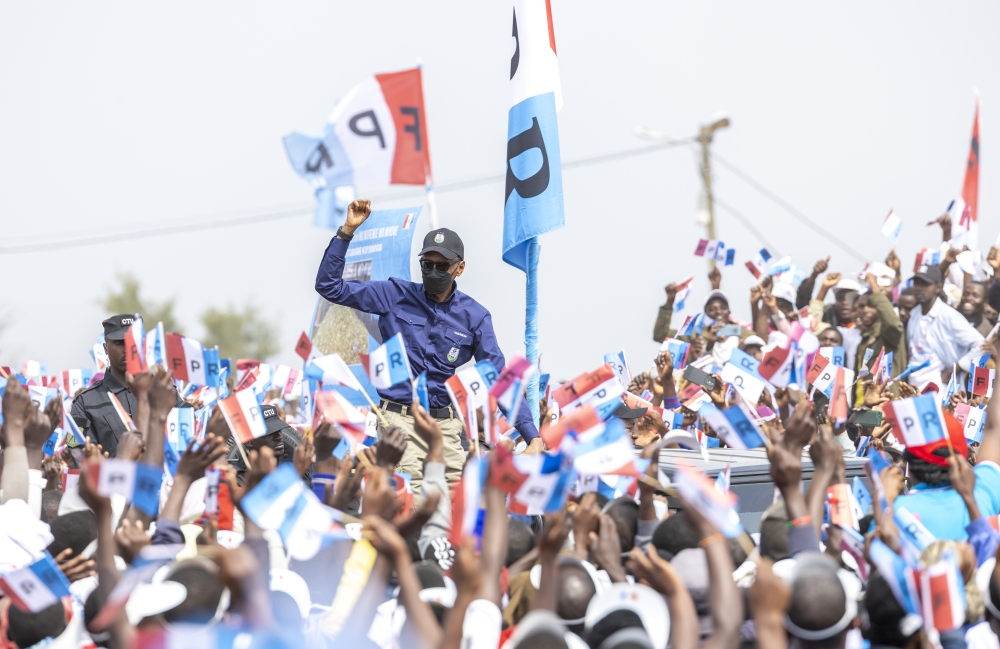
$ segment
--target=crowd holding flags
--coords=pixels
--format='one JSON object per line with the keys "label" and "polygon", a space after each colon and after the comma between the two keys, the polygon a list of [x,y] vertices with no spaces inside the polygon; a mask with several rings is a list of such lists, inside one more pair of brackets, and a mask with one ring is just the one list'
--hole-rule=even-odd
{"label": "crowd holding flags", "polygon": [[[656,361],[648,373],[634,377],[622,351],[606,354],[601,365],[558,384],[539,372],[537,333],[539,237],[564,225],[557,113],[562,104],[552,13],[549,0],[514,0],[504,215],[503,260],[526,273],[526,357],[514,356],[501,368],[484,359],[458,368],[444,385],[473,448],[457,485],[450,503],[450,552],[471,538],[482,547],[488,487],[505,492],[507,511],[516,516],[562,515],[569,501],[592,491],[636,505],[638,491],[653,488],[676,499],[718,531],[696,542],[701,552],[724,537],[748,542],[730,466],[711,478],[692,464],[680,460],[666,477],[652,452],[669,445],[696,450],[708,462],[709,448],[758,449],[772,455],[782,440],[792,401],[813,410],[814,444],[824,444],[814,416],[842,431],[855,404],[855,375],[845,343],[819,346],[820,317],[806,310],[770,321],[754,343],[742,332],[721,334],[710,351],[701,346],[717,324],[704,313],[688,316],[678,332],[660,343],[673,362]],[[174,408],[166,418],[164,468],[112,457],[93,468],[94,492],[103,497],[119,496],[151,518],[158,514],[164,473],[175,477],[182,454],[205,439],[208,418],[216,405],[239,448],[268,434],[265,409],[298,401],[299,409],[286,420],[307,438],[327,423],[341,436],[333,457],[352,460],[340,481],[353,480],[370,461],[375,417],[384,418],[377,391],[408,384],[415,403],[430,411],[426,371],[414,377],[403,332],[393,335],[349,366],[339,354],[324,354],[304,333],[294,347],[303,367],[221,358],[219,351],[157,325],[148,331],[137,313],[125,336],[125,359],[129,375],[159,366],[170,372],[182,396],[199,408]],[[355,187],[432,183],[420,68],[368,78],[338,103],[321,138],[288,135],[285,148],[296,171],[317,186],[317,223],[331,227]],[[850,450],[865,454],[872,494],[858,478],[825,486],[824,521],[788,520],[787,529],[813,527],[845,551],[858,563],[857,575],[868,580],[868,562],[875,566],[906,613],[918,618],[931,637],[961,628],[968,610],[959,558],[952,547],[930,560],[924,552],[938,541],[916,513],[901,505],[888,518],[898,527],[898,549],[875,537],[866,557],[863,520],[868,509],[884,515],[891,510],[882,478],[893,462],[869,440]],[[327,504],[324,489],[335,477],[313,474],[319,495],[303,481],[296,461],[282,463],[242,494],[239,508],[247,520],[278,537],[288,560],[313,561],[332,543],[348,539],[352,545],[323,633],[330,631],[332,617],[349,615],[363,587],[375,560],[375,541],[387,557],[398,550],[374,533],[371,524]],[[953,440],[949,401],[958,391],[955,364],[945,399],[930,392],[879,403],[896,445],[923,460],[946,446],[950,460],[967,453],[967,444],[982,445],[986,415],[981,403],[961,402],[951,408],[965,438]],[[87,441],[68,413],[71,395],[88,381],[84,369],[47,377],[42,363],[27,361],[20,376],[4,370],[1,387],[23,383],[40,410],[59,398],[65,413],[44,452],[52,458],[73,439],[77,446]],[[0,570],[0,587],[20,610],[37,612],[72,595],[55,559],[46,552],[11,570]],[[977,222],[979,100],[962,198],[949,208],[973,244]],[[887,390],[931,361],[916,362],[890,382],[893,350],[867,348],[858,375]],[[546,448],[529,454],[510,425],[523,405],[537,411],[540,400],[550,413],[539,432]],[[745,264],[755,278],[775,283],[797,275],[789,255],[776,259],[764,248]],[[987,367],[988,354],[968,367],[967,394],[990,399],[996,371]],[[211,521],[220,515],[222,468],[209,469],[204,514]],[[732,266],[737,252],[718,240],[701,239],[694,254]],[[390,471],[392,489],[411,515],[414,509],[410,476]],[[895,246],[903,224],[891,210],[881,232]],[[128,430],[136,427],[117,396],[109,394],[113,413]],[[674,306],[683,310],[693,277],[678,284]],[[358,515],[379,515],[364,508],[375,478],[363,487]],[[638,451],[650,425],[656,428],[656,441]],[[606,574],[621,552],[601,557]],[[923,250],[916,261],[936,263],[935,253]],[[394,567],[398,575],[408,564],[399,550]],[[857,608],[848,588],[845,616]],[[629,542],[640,546],[638,529]]]}

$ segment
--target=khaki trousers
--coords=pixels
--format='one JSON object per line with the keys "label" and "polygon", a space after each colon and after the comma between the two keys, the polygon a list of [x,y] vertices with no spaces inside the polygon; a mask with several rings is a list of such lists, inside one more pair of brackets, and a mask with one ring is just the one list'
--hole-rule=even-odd
{"label": "khaki trousers", "polygon": [[[399,413],[381,410],[389,426],[397,426],[406,433],[407,445],[396,470],[401,473],[411,474],[411,485],[415,494],[419,498],[423,475],[423,464],[428,451],[426,443],[415,433],[413,417],[407,412]],[[453,417],[449,419],[440,419],[436,420],[443,433],[443,451],[446,468],[446,479],[451,486],[459,481],[466,458],[466,454],[461,445],[461,439],[464,429],[461,419]],[[384,434],[386,427],[380,419],[377,429],[380,437]]]}

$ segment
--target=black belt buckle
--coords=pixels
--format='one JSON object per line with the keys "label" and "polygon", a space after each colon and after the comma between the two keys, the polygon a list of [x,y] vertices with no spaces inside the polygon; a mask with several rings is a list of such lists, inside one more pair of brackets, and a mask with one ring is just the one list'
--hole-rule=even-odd
{"label": "black belt buckle", "polygon": [[[404,410],[410,409],[405,405],[390,401],[386,399],[382,399],[381,404],[382,409],[391,412],[403,414]],[[449,419],[453,417],[453,411],[450,406],[445,408],[431,408],[429,412],[430,416],[435,419]]]}

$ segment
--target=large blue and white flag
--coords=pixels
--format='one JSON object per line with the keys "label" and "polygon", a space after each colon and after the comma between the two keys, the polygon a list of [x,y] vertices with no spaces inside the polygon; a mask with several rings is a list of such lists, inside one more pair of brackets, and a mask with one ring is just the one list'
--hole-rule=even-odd
{"label": "large blue and white flag", "polygon": [[548,0],[514,0],[510,71],[510,88],[504,217],[503,260],[527,273],[528,265],[528,245],[533,238],[564,226],[564,214],[560,153],[556,112],[563,106],[552,17]]}

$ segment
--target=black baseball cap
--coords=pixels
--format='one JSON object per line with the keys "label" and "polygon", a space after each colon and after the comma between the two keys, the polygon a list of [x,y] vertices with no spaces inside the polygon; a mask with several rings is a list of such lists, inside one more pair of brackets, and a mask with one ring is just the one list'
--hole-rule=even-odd
{"label": "black baseball cap", "polygon": [[446,228],[440,228],[429,231],[424,238],[423,247],[419,254],[421,256],[429,252],[437,252],[443,255],[446,259],[452,260],[456,258],[464,259],[464,244],[458,234],[451,230]]}
{"label": "black baseball cap", "polygon": [[265,420],[267,430],[267,434],[272,434],[281,430],[286,426],[285,422],[279,417],[277,407],[273,404],[266,404],[261,406],[261,412]]}
{"label": "black baseball cap", "polygon": [[943,283],[943,277],[940,268],[937,266],[930,266],[924,271],[915,273],[914,279],[919,279],[930,284],[939,284]]}
{"label": "black baseball cap", "polygon": [[135,318],[135,314],[118,314],[110,317],[103,321],[104,334],[106,340],[121,341],[125,339],[126,332],[133,323]]}
{"label": "black baseball cap", "polygon": [[612,414],[621,419],[636,419],[645,415],[648,409],[646,408],[632,408],[623,401]]}

